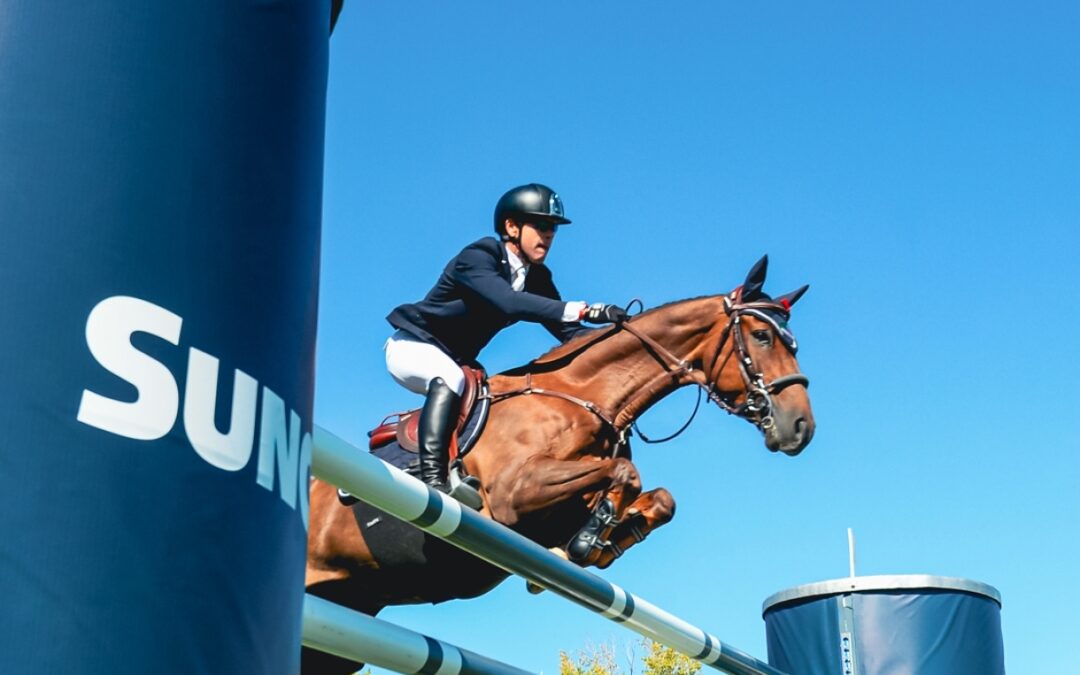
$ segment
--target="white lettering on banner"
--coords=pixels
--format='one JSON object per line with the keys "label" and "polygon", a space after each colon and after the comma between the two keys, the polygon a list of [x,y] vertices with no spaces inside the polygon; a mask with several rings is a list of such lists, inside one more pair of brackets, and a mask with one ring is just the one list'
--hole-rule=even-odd
{"label": "white lettering on banner", "polygon": [[[146,300],[125,296],[113,296],[98,303],[87,318],[86,339],[92,356],[108,371],[134,386],[138,395],[134,402],[119,401],[84,389],[77,414],[77,421],[127,438],[149,441],[160,439],[171,431],[179,414],[180,394],[176,379],[165,365],[130,344],[133,333],[146,332],[179,347],[183,318]],[[183,414],[184,430],[194,451],[209,464],[224,471],[237,471],[248,465],[255,440],[259,385],[256,379],[238,369],[234,370],[231,415],[228,432],[219,431],[214,418],[218,395],[219,359],[191,346],[189,350]],[[262,392],[257,484],[272,492],[277,474],[280,499],[292,509],[297,509],[306,530],[309,510],[308,493],[312,446],[311,432],[301,434],[302,422],[296,410],[287,410],[283,399],[264,385]]]}
{"label": "white lettering on banner", "polygon": [[190,348],[188,370],[184,404],[184,420],[185,430],[193,447],[202,458],[212,465],[227,471],[236,471],[246,466],[251,455],[255,429],[255,421],[258,384],[256,380],[238,369],[235,372],[232,403],[232,419],[227,435],[219,432],[215,424],[214,416],[217,401],[219,360],[195,348]]}
{"label": "white lettering on banner", "polygon": [[177,416],[179,396],[176,382],[172,374],[163,364],[134,348],[129,339],[134,332],[144,332],[161,338],[174,345],[178,345],[182,322],[180,317],[156,305],[134,297],[115,296],[100,302],[91,312],[86,323],[86,340],[92,355],[107,370],[133,385],[138,392],[135,402],[117,401],[84,389],[77,416],[79,421],[115,434],[138,440],[154,440],[164,437],[172,429]]}
{"label": "white lettering on banner", "polygon": [[300,452],[297,483],[299,498],[299,511],[306,530],[309,518],[309,501],[310,471],[312,459],[313,441],[312,433],[308,432],[303,435]]}
{"label": "white lettering on banner", "polygon": [[275,465],[280,476],[281,496],[286,503],[295,508],[297,461],[300,449],[300,419],[295,411],[291,411],[291,422],[286,429],[285,405],[281,398],[269,389],[264,387],[261,422],[260,441],[257,482],[266,489],[272,491],[274,485]]}

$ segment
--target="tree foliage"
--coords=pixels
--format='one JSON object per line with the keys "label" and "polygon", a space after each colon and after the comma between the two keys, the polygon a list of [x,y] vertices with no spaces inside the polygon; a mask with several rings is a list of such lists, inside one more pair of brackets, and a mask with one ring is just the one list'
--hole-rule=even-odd
{"label": "tree foliage", "polygon": [[[560,675],[634,675],[635,664],[636,660],[633,647],[627,650],[629,667],[625,669],[619,667],[615,654],[614,644],[604,644],[597,646],[588,645],[571,656],[566,651],[560,652]],[[669,647],[645,638],[638,644],[644,648],[644,654],[641,659],[642,675],[695,675],[701,668],[701,664]]]}
{"label": "tree foliage", "polygon": [[644,668],[643,675],[695,675],[701,668],[701,664],[669,647],[650,640],[645,640],[647,652],[643,658]]}
{"label": "tree foliage", "polygon": [[598,646],[587,645],[584,649],[577,651],[573,657],[564,651],[560,651],[560,675],[617,675],[619,672],[614,652],[614,646],[609,644],[602,644]]}

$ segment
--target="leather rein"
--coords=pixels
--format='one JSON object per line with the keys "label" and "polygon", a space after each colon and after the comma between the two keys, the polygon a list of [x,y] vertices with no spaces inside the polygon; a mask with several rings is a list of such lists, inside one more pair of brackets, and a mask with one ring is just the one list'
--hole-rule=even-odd
{"label": "leather rein", "polygon": [[[773,426],[773,396],[794,383],[808,386],[810,380],[802,373],[791,373],[766,382],[763,373],[756,368],[747,348],[740,326],[742,316],[752,311],[768,311],[778,313],[786,319],[790,314],[788,306],[772,302],[741,302],[742,287],[724,297],[724,310],[728,319],[708,369],[698,369],[690,362],[677,356],[654,339],[625,322],[616,325],[611,332],[623,330],[634,336],[648,347],[648,351],[665,370],[659,378],[671,378],[677,381],[684,376],[698,387],[698,401],[691,416],[683,426],[673,434],[662,439],[650,439],[637,430],[645,443],[660,443],[672,440],[688,428],[698,411],[702,391],[714,403],[726,412],[747,420],[764,432]],[[492,403],[522,395],[542,395],[561,399],[588,410],[608,427],[616,439],[614,455],[618,455],[619,449],[627,444],[631,427],[636,428],[635,420],[620,425],[593,402],[563,392],[532,386],[532,372],[525,374],[525,386],[516,390],[488,395]],[[733,354],[737,359],[745,388],[744,402],[737,405],[719,392],[709,374],[722,371]],[[716,366],[731,335],[735,335],[734,345],[717,372]]]}

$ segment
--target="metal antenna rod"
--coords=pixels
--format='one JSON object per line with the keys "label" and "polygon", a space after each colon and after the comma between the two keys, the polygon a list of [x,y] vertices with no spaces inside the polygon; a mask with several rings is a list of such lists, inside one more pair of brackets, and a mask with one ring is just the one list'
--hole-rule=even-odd
{"label": "metal antenna rod", "polygon": [[847,530],[848,544],[850,577],[854,578],[856,576],[855,565],[855,542],[852,528],[848,527]]}

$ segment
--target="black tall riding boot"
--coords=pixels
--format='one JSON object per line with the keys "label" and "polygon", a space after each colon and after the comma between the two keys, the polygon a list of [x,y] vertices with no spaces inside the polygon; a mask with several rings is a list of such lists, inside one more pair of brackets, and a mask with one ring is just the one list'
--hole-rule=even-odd
{"label": "black tall riding boot", "polygon": [[420,479],[430,486],[443,492],[448,492],[447,476],[448,454],[450,438],[455,428],[461,405],[461,397],[455,392],[440,378],[434,378],[429,385],[426,400],[420,415],[418,433]]}

